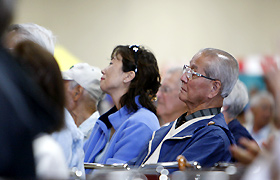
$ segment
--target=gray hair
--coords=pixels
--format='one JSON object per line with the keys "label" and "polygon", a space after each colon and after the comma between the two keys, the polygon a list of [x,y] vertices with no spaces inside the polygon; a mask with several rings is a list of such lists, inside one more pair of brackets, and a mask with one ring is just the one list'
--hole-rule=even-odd
{"label": "gray hair", "polygon": [[222,50],[211,48],[206,48],[201,50],[196,54],[198,54],[210,59],[213,62],[208,64],[210,65],[204,69],[207,76],[216,79],[220,80],[221,84],[221,96],[224,98],[228,96],[232,90],[238,78],[239,70],[239,66],[237,60],[230,54]]}
{"label": "gray hair", "polygon": [[52,32],[43,27],[33,23],[26,23],[24,24],[14,24],[12,25],[8,28],[8,32],[15,31],[16,31],[17,35],[18,38],[16,43],[18,43],[24,40],[29,40],[34,42],[35,43],[36,43],[42,47],[47,50],[52,54],[54,54],[55,44],[56,39]]}
{"label": "gray hair", "polygon": [[268,92],[266,91],[262,91],[260,92],[259,92],[251,97],[250,103],[250,107],[255,107],[261,104],[261,102],[263,99],[267,99],[270,103],[271,104],[273,109],[274,109],[274,104],[275,102],[272,95]]}
{"label": "gray hair", "polygon": [[242,111],[249,101],[248,91],[245,85],[242,81],[238,80],[237,81],[233,89],[229,95],[225,98],[223,102],[223,106],[228,106],[228,107],[226,111],[228,113],[228,117],[231,118],[236,118]]}

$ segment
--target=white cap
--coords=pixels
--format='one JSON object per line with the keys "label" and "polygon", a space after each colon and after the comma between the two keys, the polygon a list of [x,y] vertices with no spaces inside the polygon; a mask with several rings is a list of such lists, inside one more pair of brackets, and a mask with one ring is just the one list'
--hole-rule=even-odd
{"label": "white cap", "polygon": [[62,72],[62,76],[64,80],[73,80],[75,81],[85,89],[93,96],[99,101],[100,100],[103,98],[104,94],[100,87],[100,82],[102,75],[101,71],[98,67],[90,66],[89,64],[85,63],[78,63],[73,66],[68,70],[64,72]]}

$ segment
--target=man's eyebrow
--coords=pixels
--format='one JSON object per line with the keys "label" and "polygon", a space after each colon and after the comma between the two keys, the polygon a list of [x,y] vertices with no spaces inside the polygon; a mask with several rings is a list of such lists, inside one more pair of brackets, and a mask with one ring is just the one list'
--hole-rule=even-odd
{"label": "man's eyebrow", "polygon": [[196,70],[199,68],[194,64],[190,66],[191,69]]}

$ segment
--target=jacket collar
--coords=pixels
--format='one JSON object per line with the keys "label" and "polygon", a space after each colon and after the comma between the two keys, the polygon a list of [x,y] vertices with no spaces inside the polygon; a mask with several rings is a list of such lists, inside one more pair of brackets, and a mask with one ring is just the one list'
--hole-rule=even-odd
{"label": "jacket collar", "polygon": [[[228,127],[224,119],[224,117],[222,113],[220,113],[214,116],[209,119],[208,116],[203,116],[206,118],[201,117],[199,118],[203,118],[200,120],[195,122],[183,129],[177,134],[173,137],[178,137],[182,138],[187,137],[191,137],[197,130],[209,125],[208,123],[211,122],[212,125],[218,126],[228,131],[229,131]],[[192,121],[191,119],[190,121]],[[175,121],[174,123],[176,123]]]}
{"label": "jacket collar", "polygon": [[204,116],[212,115],[216,115],[220,113],[221,109],[220,107],[216,108],[212,108],[199,110],[189,115],[185,115],[187,114],[187,112],[182,115],[177,119],[175,128],[178,128],[179,127],[186,122],[191,120],[197,118]]}
{"label": "jacket collar", "polygon": [[[109,115],[108,118],[110,122],[114,128],[116,130],[122,125],[124,121],[125,121],[136,112],[132,112],[128,113],[129,112],[126,106],[123,106],[122,108],[115,112]],[[138,109],[142,108],[142,106],[139,102],[139,96],[136,96],[135,99],[135,101],[138,107]]]}

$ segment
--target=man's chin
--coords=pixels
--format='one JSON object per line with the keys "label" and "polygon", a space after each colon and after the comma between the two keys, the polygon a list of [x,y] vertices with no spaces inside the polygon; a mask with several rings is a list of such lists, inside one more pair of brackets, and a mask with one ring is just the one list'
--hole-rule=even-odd
{"label": "man's chin", "polygon": [[183,102],[185,102],[186,98],[182,93],[179,93],[179,99]]}

